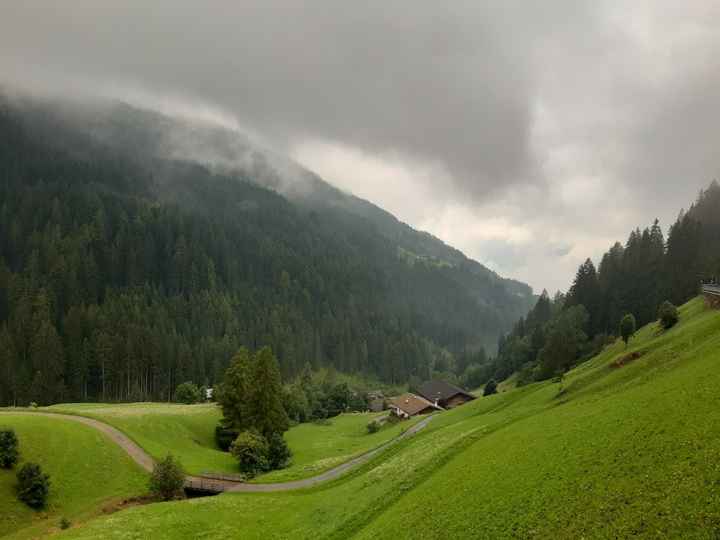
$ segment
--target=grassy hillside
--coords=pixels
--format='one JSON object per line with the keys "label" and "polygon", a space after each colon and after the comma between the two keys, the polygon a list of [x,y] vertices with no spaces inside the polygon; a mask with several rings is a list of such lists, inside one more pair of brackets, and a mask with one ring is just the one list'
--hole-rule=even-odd
{"label": "grassy hillside", "polygon": [[220,413],[215,404],[187,405],[156,403],[110,404],[65,404],[48,407],[47,410],[77,414],[102,420],[121,430],[156,459],[160,459],[170,452],[178,458],[189,473],[199,473],[204,471],[237,473],[237,465],[230,455],[216,448],[214,437],[214,429],[220,419]]}
{"label": "grassy hillside", "polygon": [[307,423],[291,428],[286,434],[286,439],[293,453],[293,461],[290,467],[268,473],[257,478],[255,482],[281,482],[295,480],[319,474],[370,450],[401,434],[401,431],[413,425],[419,418],[393,425],[385,424],[378,433],[368,434],[367,425],[371,420],[385,415],[387,413],[351,413],[332,418],[327,425]]}
{"label": "grassy hillside", "polygon": [[[620,342],[568,374],[563,383],[538,383],[485,398],[437,416],[421,434],[401,444],[354,473],[331,484],[299,493],[228,494],[213,498],[132,509],[66,533],[68,538],[125,538],[132,537],[175,538],[226,538],[235,534],[247,538],[412,538],[421,530],[425,538],[466,537],[489,538],[717,538],[720,527],[720,312],[705,310],[699,298],[682,307],[680,325],[664,334],[654,324],[642,329],[626,350]],[[634,351],[642,356],[628,363],[619,361]]]}
{"label": "grassy hillside", "polygon": [[[154,403],[114,404],[66,404],[47,407],[42,410],[79,414],[102,420],[122,430],[157,460],[170,452],[177,456],[187,471],[194,474],[205,472],[238,473],[237,463],[228,453],[217,450],[214,439],[214,429],[220,418],[220,412],[215,404],[187,405]],[[327,425],[302,424],[292,428],[286,433],[286,439],[293,453],[293,461],[290,467],[259,476],[255,482],[280,482],[313,476],[369,450],[400,434],[401,430],[409,427],[409,423],[386,427],[374,434],[368,434],[366,428],[368,422],[379,414],[362,414],[354,413],[332,418]]]}
{"label": "grassy hillside", "polygon": [[14,428],[21,442],[22,462],[31,461],[38,462],[51,477],[51,489],[47,510],[40,512],[35,512],[16,500],[14,489],[16,469],[12,471],[0,470],[0,536],[8,535],[12,538],[35,538],[43,536],[50,530],[58,527],[61,517],[66,517],[73,522],[80,521],[98,512],[103,504],[112,500],[145,493],[147,489],[147,477],[129,457],[102,434],[91,428],[74,422],[24,415],[0,414],[0,425]]}

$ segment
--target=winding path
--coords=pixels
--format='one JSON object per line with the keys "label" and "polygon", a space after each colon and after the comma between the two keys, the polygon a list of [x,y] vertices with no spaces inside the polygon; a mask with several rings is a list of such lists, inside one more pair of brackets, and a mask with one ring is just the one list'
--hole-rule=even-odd
{"label": "winding path", "polygon": [[[186,486],[193,488],[211,492],[264,492],[287,491],[311,487],[337,478],[351,470],[359,467],[397,442],[413,435],[424,428],[433,419],[432,414],[416,424],[401,434],[376,448],[316,476],[294,481],[278,483],[257,484],[221,479],[190,475],[186,476]],[[143,449],[122,432],[116,428],[99,420],[81,416],[67,414],[29,411],[18,411],[4,410],[0,414],[24,414],[59,418],[84,424],[103,433],[126,452],[135,462],[148,472],[152,471],[155,463],[152,457]]]}

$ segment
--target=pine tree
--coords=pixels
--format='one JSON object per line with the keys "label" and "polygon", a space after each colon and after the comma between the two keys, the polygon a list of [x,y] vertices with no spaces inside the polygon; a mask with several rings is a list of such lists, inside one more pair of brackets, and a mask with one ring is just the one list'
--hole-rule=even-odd
{"label": "pine tree", "polygon": [[250,414],[251,426],[268,439],[272,434],[285,432],[289,427],[289,420],[282,403],[282,384],[277,360],[269,347],[264,347],[255,354],[252,364],[252,386],[250,392],[252,396],[250,404],[251,410]]}
{"label": "pine tree", "polygon": [[238,430],[244,430],[252,426],[253,414],[251,401],[254,395],[254,374],[251,370],[251,360],[249,351],[245,348],[241,348],[232,359],[230,365],[226,371],[223,382],[216,390],[216,399],[222,410],[224,427],[231,427]]}
{"label": "pine tree", "polygon": [[577,272],[572,286],[567,296],[565,304],[565,308],[569,308],[575,306],[584,306],[588,314],[587,333],[592,337],[600,330],[601,312],[601,294],[596,269],[592,261],[588,258],[579,268]]}

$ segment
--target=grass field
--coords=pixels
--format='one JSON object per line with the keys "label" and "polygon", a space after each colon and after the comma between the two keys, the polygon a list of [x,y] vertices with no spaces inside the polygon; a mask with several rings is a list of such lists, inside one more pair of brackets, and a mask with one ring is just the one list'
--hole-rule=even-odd
{"label": "grass field", "polygon": [[[237,463],[231,455],[216,448],[214,438],[214,429],[220,418],[219,409],[213,404],[187,405],[154,403],[114,404],[61,404],[44,409],[53,411],[84,415],[102,420],[122,430],[156,459],[163,458],[169,451],[178,458],[189,473],[198,474],[203,472],[238,473]],[[375,434],[368,434],[366,427],[369,421],[380,415],[355,413],[341,415],[332,419],[325,425],[309,423],[296,426],[290,429],[285,436],[293,454],[293,461],[288,468],[259,476],[253,482],[280,482],[305,478],[322,472],[369,450],[398,435],[414,422],[409,422],[385,427]]]}
{"label": "grass field", "polygon": [[[94,429],[72,422],[28,415],[11,415],[1,414],[0,425],[14,428],[20,440],[22,460],[15,470],[0,470],[0,536],[11,538],[31,538],[44,537],[50,530],[58,528],[60,519],[65,516],[72,522],[81,521],[97,513],[103,504],[112,500],[147,493],[147,476],[123,451]],[[41,464],[43,468],[51,477],[51,489],[47,509],[39,512],[30,509],[16,500],[14,486],[16,481],[15,473],[24,461],[33,461]]]}
{"label": "grass field", "polygon": [[238,473],[237,464],[229,454],[216,448],[214,437],[214,429],[220,419],[220,412],[214,404],[187,405],[155,403],[134,403],[132,404],[67,404],[57,405],[47,408],[52,411],[79,414],[107,422],[125,433],[156,459],[160,459],[170,452],[178,458],[189,473],[200,473],[206,471],[226,473]]}
{"label": "grass field", "polygon": [[[720,530],[720,312],[706,310],[698,298],[681,309],[681,324],[664,334],[654,324],[642,329],[626,349],[619,342],[569,373],[562,383],[537,383],[497,394],[438,415],[420,435],[401,443],[349,475],[324,486],[301,492],[262,494],[227,494],[216,497],[130,509],[63,534],[62,538],[314,538],[442,538],[718,538]],[[635,350],[641,357],[619,368],[616,362]]]}
{"label": "grass field", "polygon": [[292,428],[284,435],[293,453],[293,461],[290,467],[265,474],[258,477],[255,482],[284,482],[313,476],[349,460],[374,448],[401,434],[401,431],[406,429],[418,421],[419,417],[397,424],[385,424],[381,430],[373,434],[367,433],[367,425],[371,420],[385,415],[387,413],[350,413],[330,419],[328,424],[305,423]]}

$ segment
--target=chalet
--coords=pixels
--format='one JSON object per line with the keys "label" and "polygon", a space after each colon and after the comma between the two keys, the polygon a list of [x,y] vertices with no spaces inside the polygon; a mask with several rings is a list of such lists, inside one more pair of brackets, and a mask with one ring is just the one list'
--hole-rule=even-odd
{"label": "chalet", "polygon": [[434,404],[445,409],[450,409],[475,399],[473,395],[456,386],[441,380],[433,380],[422,384],[417,392],[424,398]]}
{"label": "chalet", "polygon": [[389,405],[391,413],[401,418],[408,418],[416,415],[434,412],[442,409],[438,406],[420,396],[411,393],[407,393],[390,400]]}

